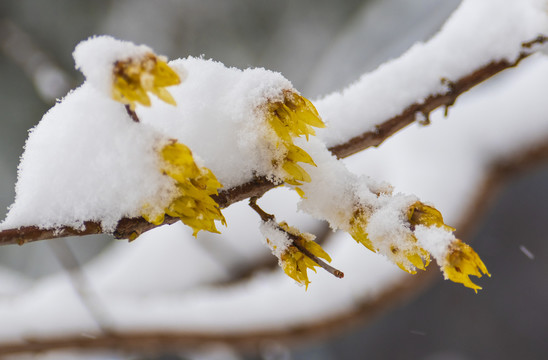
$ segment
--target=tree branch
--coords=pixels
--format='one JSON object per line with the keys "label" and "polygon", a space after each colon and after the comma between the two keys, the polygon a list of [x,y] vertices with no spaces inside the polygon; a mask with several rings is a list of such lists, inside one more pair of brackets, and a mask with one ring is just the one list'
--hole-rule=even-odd
{"label": "tree branch", "polygon": [[[534,52],[533,47],[548,42],[548,37],[540,35],[536,38],[522,44],[522,51],[514,62],[510,62],[505,59],[491,62],[479,68],[462,78],[452,81],[441,79],[449,84],[450,91],[442,94],[434,94],[405,108],[400,114],[376,126],[375,130],[365,132],[329,149],[337,158],[343,158],[373,146],[377,146],[401,129],[409,125],[415,121],[417,112],[427,117],[434,110],[443,106],[446,110],[453,105],[459,96],[470,89],[506,69],[517,66],[524,59]],[[35,226],[28,226],[0,231],[0,245],[19,244],[41,240],[78,235],[76,236],[104,233],[99,223],[87,221],[81,229],[76,229],[69,227],[64,227],[53,229],[41,229]],[[221,208],[225,208],[236,202],[255,196],[259,197],[276,186],[264,177],[257,177],[251,181],[228,189],[221,190],[218,195],[213,196]],[[114,233],[116,239],[134,239],[143,233],[158,226],[150,223],[140,216],[139,218],[124,218],[120,220]],[[159,226],[178,222],[177,218],[166,216],[164,223]]]}

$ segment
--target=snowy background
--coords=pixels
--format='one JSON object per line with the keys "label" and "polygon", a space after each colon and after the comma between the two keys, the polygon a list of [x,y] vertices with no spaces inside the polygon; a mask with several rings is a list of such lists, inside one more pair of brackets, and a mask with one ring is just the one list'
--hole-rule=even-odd
{"label": "snowy background", "polygon": [[[259,66],[282,72],[306,97],[313,98],[346,85],[363,72],[374,68],[385,60],[399,55],[417,40],[427,40],[457,5],[459,1],[401,0],[331,2],[327,1],[165,1],[157,4],[147,1],[41,2],[20,0],[1,2],[0,34],[6,32],[27,36],[14,44],[3,42],[0,54],[0,107],[4,110],[0,119],[0,208],[4,209],[13,202],[17,163],[29,128],[33,127],[57,97],[63,96],[67,89],[81,82],[81,75],[75,71],[71,54],[75,44],[93,34],[107,33],[121,38],[151,45],[157,52],[173,58],[189,55],[204,55],[236,67]],[[307,343],[298,348],[289,350],[280,344],[266,344],[262,359],[360,359],[366,354],[372,358],[470,359],[477,358],[536,358],[547,350],[548,326],[545,322],[548,293],[546,282],[548,249],[544,230],[548,199],[548,169],[544,167],[519,177],[509,184],[494,203],[474,239],[470,239],[494,276],[480,284],[486,289],[475,296],[472,291],[447,282],[441,282],[409,303],[364,326],[315,344]],[[31,281],[62,270],[50,245],[43,243],[0,248],[0,265],[24,276],[18,284],[4,283],[6,293]],[[237,254],[216,238],[205,236],[194,254],[180,254],[181,258],[197,258],[208,265],[214,279],[223,273],[240,273],[238,258],[247,254]],[[111,242],[110,237],[87,237],[66,240],[82,264],[92,258]],[[489,116],[489,107],[503,105],[494,101],[481,115],[474,106],[473,94],[479,97],[507,81],[513,81],[514,74],[508,73],[470,94],[470,106],[461,110],[466,116]],[[393,177],[406,178],[395,170],[385,170],[371,169],[391,182]],[[546,74],[546,65],[533,60],[529,72]],[[249,219],[234,220],[245,230],[257,221],[252,213]],[[253,253],[269,256],[258,240]],[[206,274],[196,276],[195,283],[211,281]],[[434,125],[441,128],[446,120],[436,115]],[[445,190],[462,185],[458,178],[454,184],[446,184]],[[364,156],[381,156],[380,152],[369,150]],[[405,191],[416,192],[410,179]],[[0,332],[6,332],[5,322],[0,318]],[[356,168],[359,161],[352,158],[349,165]],[[320,227],[303,219],[312,230]],[[36,48],[22,46],[26,40]],[[164,290],[167,284],[155,284]],[[167,355],[162,359],[178,359]],[[384,156],[390,159],[389,148]],[[520,84],[525,88],[533,83]],[[415,133],[428,130],[419,128]]]}

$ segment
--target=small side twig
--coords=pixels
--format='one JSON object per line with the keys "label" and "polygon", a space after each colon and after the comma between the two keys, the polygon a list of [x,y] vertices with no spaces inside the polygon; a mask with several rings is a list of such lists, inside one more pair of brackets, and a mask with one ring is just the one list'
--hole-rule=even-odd
{"label": "small side twig", "polygon": [[284,232],[289,238],[292,242],[292,245],[296,247],[299,251],[312,260],[319,266],[325,270],[329,273],[338,278],[343,278],[345,273],[331,266],[313,254],[308,250],[304,246],[300,237],[289,232],[282,228],[276,221],[274,215],[267,213],[259,207],[257,203],[258,197],[251,197],[249,201],[249,205],[261,218],[262,222],[270,222],[280,231]]}
{"label": "small side twig", "polygon": [[257,203],[258,197],[253,196],[249,200],[249,205],[261,218],[262,222],[267,222],[271,221],[275,222],[275,218],[274,215],[270,214],[267,213],[260,208]]}
{"label": "small side twig", "polygon": [[139,123],[140,121],[135,111],[131,109],[130,105],[126,104],[125,103],[125,107],[126,111],[130,117],[134,122]]}
{"label": "small side twig", "polygon": [[[297,236],[286,232],[290,238],[293,242],[293,246],[294,246],[305,255],[318,264],[318,265],[329,273],[338,278],[343,278],[345,273],[331,266],[313,254],[302,245]],[[280,227],[278,226],[278,229],[285,231]]]}

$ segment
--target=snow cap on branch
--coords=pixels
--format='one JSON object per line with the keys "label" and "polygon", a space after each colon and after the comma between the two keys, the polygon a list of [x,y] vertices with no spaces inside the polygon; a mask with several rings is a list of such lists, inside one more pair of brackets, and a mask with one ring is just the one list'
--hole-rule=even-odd
{"label": "snow cap on branch", "polygon": [[[283,103],[289,93],[299,98],[289,81],[278,73],[260,69],[238,70],[213,61],[195,58],[179,59],[168,64],[164,58],[155,55],[150,48],[103,36],[90,38],[78,45],[74,53],[77,65],[86,77],[86,82],[55,105],[32,131],[26,144],[19,171],[15,202],[12,206],[3,227],[29,225],[50,228],[64,226],[81,227],[84,221],[98,221],[106,232],[113,231],[120,218],[140,216],[144,207],[155,222],[160,221],[157,214],[169,204],[178,193],[175,181],[160,171],[162,160],[159,154],[164,144],[172,139],[190,148],[198,167],[208,168],[223,185],[231,186],[243,183],[257,175],[276,177],[272,159],[277,156],[265,139],[271,131],[267,122],[268,104]],[[183,77],[188,73],[188,79],[182,82],[173,80],[173,74]],[[169,94],[162,88],[169,85]],[[148,98],[149,91],[156,95]]]}

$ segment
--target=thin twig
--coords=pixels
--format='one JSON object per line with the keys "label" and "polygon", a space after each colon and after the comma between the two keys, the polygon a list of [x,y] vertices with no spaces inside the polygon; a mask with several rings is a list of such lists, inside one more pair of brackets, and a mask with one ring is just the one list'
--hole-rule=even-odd
{"label": "thin twig", "polygon": [[258,213],[261,218],[263,222],[275,221],[275,219],[274,215],[266,213],[259,207],[257,203],[258,197],[251,197],[249,201],[249,205],[254,211]]}
{"label": "thin twig", "polygon": [[[298,237],[290,233],[286,232],[293,242],[292,244],[300,251],[305,255],[315,262],[322,268],[331,274],[338,278],[343,278],[345,273],[331,266],[318,257],[313,254],[303,246]],[[278,229],[285,231],[279,225]]]}
{"label": "thin twig", "polygon": [[126,111],[130,117],[134,122],[139,123],[140,121],[135,111],[131,109],[130,105],[129,104],[125,104],[125,107]]}

